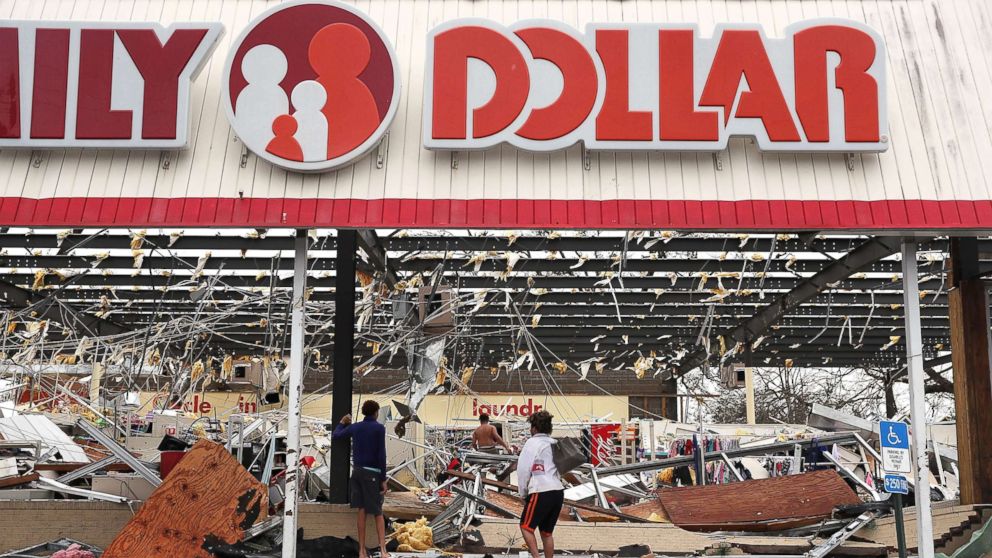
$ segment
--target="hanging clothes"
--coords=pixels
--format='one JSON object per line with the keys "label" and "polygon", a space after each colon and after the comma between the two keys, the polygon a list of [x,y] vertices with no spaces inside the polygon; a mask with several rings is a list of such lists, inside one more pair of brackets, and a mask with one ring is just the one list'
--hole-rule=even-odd
{"label": "hanging clothes", "polygon": [[[695,434],[691,437],[673,439],[669,446],[669,456],[697,456],[697,450],[708,453],[731,451],[740,448],[739,438],[735,437],[707,436],[700,437]],[[702,474],[706,484],[721,484],[731,482],[736,478],[723,461],[709,460],[703,471],[699,470],[698,463],[692,467],[697,475]],[[678,469],[689,469],[689,467],[679,467],[676,471],[676,479],[680,479]]]}

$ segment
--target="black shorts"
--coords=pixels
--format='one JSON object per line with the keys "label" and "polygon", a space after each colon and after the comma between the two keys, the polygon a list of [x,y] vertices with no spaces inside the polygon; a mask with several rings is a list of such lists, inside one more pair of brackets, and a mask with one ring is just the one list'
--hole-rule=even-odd
{"label": "black shorts", "polygon": [[524,510],[521,520],[521,528],[532,532],[538,529],[544,534],[549,534],[553,532],[563,505],[564,495],[564,490],[554,490],[556,491],[541,492],[529,494],[525,502]]}
{"label": "black shorts", "polygon": [[382,475],[357,466],[353,470],[350,482],[350,507],[362,509],[369,514],[376,516],[382,515],[382,510],[384,498],[381,487],[382,483]]}

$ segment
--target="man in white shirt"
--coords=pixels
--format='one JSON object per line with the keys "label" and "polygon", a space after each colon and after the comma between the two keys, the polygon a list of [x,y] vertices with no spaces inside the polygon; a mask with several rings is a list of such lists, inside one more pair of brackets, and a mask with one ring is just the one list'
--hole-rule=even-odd
{"label": "man in white shirt", "polygon": [[552,446],[555,442],[550,436],[552,429],[552,415],[543,410],[535,413],[528,419],[531,425],[531,436],[521,450],[517,466],[519,489],[521,496],[525,498],[525,505],[520,524],[522,535],[533,558],[540,558],[535,531],[540,530],[543,543],[545,558],[552,558],[554,554],[554,542],[552,534],[562,508],[564,497],[564,489],[554,462]]}

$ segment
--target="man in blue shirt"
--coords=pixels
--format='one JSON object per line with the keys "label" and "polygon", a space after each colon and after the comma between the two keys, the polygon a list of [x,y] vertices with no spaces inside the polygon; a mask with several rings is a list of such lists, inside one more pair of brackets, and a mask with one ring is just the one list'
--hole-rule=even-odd
{"label": "man in blue shirt", "polygon": [[350,507],[358,509],[358,528],[359,558],[367,558],[365,540],[366,514],[374,516],[378,535],[381,558],[389,558],[385,544],[385,527],[382,509],[384,496],[387,489],[386,470],[385,427],[377,421],[380,406],[375,400],[366,400],[362,406],[364,420],[353,424],[351,415],[344,415],[331,436],[335,439],[352,439],[353,468],[350,484]]}

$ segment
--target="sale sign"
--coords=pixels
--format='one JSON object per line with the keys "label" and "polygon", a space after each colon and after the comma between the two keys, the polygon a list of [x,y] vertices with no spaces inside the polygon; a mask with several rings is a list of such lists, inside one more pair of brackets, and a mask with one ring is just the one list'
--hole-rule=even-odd
{"label": "sale sign", "polygon": [[189,131],[190,91],[191,82],[207,60],[223,30],[220,23],[181,23],[164,27],[156,23],[4,21],[0,26],[0,147],[176,148],[186,146]]}
{"label": "sale sign", "polygon": [[542,20],[520,22],[508,27],[483,19],[461,19],[442,24],[428,35],[423,144],[430,149],[484,149],[503,143],[534,151],[560,150],[581,141],[590,149],[617,150],[715,151],[724,149],[732,136],[753,136],[762,151],[878,152],[888,147],[885,99],[885,49],[881,37],[866,25],[842,19],[809,20],[788,26],[783,38],[768,38],[759,26],[742,24],[718,26],[711,38],[702,37],[694,25],[644,24],[589,24],[584,34],[562,23]]}

